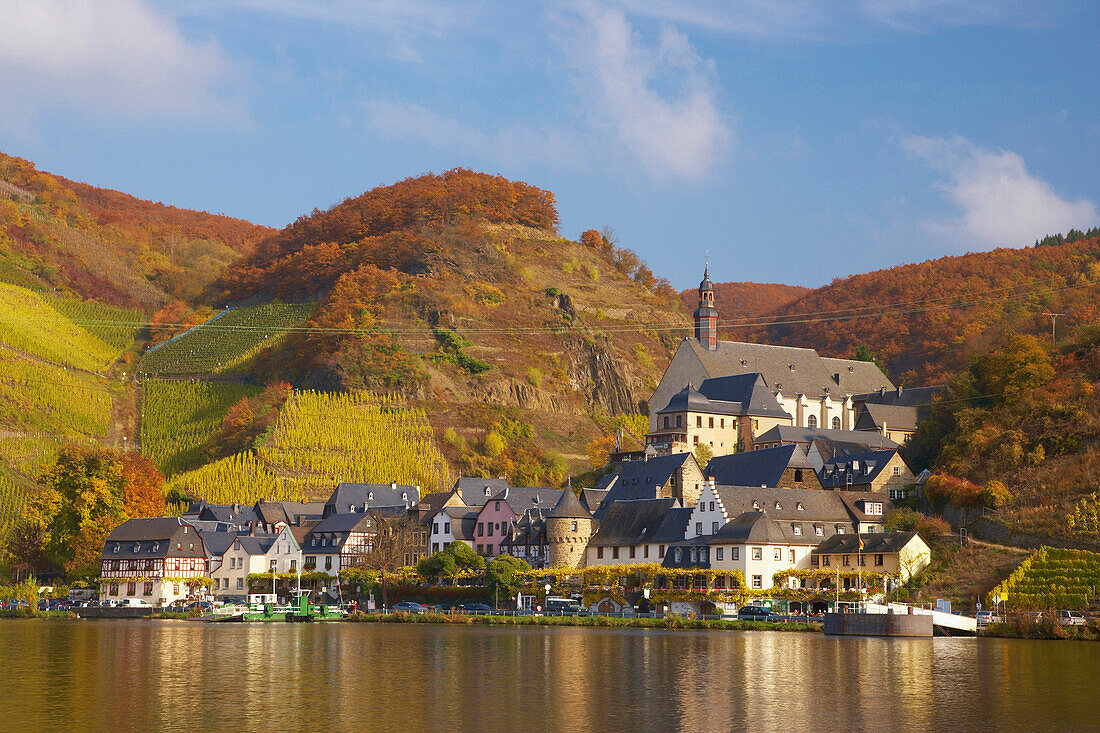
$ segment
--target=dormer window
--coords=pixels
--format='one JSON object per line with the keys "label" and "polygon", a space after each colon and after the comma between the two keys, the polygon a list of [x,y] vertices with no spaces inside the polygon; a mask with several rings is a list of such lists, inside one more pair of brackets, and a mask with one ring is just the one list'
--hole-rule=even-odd
{"label": "dormer window", "polygon": [[779,501],[776,501],[774,505],[775,510],[781,510],[781,505]]}
{"label": "dormer window", "polygon": [[674,559],[677,564],[682,561],[682,552],[681,548],[676,548],[674,551]]}
{"label": "dormer window", "polygon": [[491,496],[491,491],[489,487],[487,486],[486,485],[485,492],[485,496]]}
{"label": "dormer window", "polygon": [[848,372],[850,373],[854,373],[854,367],[852,366],[848,366]]}
{"label": "dormer window", "polygon": [[136,553],[140,552],[140,547],[141,547],[140,543],[135,543],[133,550],[135,554]]}
{"label": "dormer window", "polygon": [[408,496],[407,492],[403,492],[402,495],[403,502],[404,501],[408,501]]}
{"label": "dormer window", "polygon": [[118,554],[120,547],[119,543],[115,543],[113,547],[113,552]]}
{"label": "dormer window", "polygon": [[796,505],[796,510],[799,511],[804,511],[804,507],[802,503],[798,502]]}
{"label": "dormer window", "polygon": [[793,534],[796,536],[802,536],[802,528],[800,524],[793,524]]}
{"label": "dormer window", "polygon": [[754,500],[752,505],[753,509],[754,510],[758,510],[760,509],[760,505],[758,501]]}
{"label": "dormer window", "polygon": [[368,497],[368,501],[372,501],[374,498],[373,490],[368,493],[367,499]]}
{"label": "dormer window", "polygon": [[788,363],[788,369],[793,372],[795,369],[795,367],[793,363]]}

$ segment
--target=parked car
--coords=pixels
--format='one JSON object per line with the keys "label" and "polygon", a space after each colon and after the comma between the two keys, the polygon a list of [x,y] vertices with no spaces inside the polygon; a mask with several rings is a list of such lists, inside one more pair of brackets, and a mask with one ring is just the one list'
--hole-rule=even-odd
{"label": "parked car", "polygon": [[1003,623],[1003,618],[990,610],[983,610],[977,612],[975,616],[977,626],[982,627],[992,623]]}
{"label": "parked car", "polygon": [[1058,612],[1057,618],[1059,623],[1063,625],[1082,626],[1086,625],[1086,620],[1083,614],[1077,611],[1066,610],[1062,610]]}
{"label": "parked car", "polygon": [[194,601],[185,605],[185,610],[191,612],[196,612],[202,614],[211,613],[214,607],[212,603],[208,601]]}
{"label": "parked car", "polygon": [[126,608],[152,608],[151,604],[143,599],[139,598],[126,598],[121,601],[120,606]]}
{"label": "parked car", "polygon": [[492,608],[486,604],[482,603],[468,603],[460,605],[459,610],[467,613],[482,614],[488,614],[493,612]]}
{"label": "parked car", "polygon": [[739,609],[738,616],[738,620],[759,621],[767,621],[776,622],[781,619],[780,615],[763,606],[744,606]]}
{"label": "parked car", "polygon": [[421,614],[426,611],[425,607],[418,603],[405,601],[394,604],[391,609],[394,612],[401,612],[413,614]]}

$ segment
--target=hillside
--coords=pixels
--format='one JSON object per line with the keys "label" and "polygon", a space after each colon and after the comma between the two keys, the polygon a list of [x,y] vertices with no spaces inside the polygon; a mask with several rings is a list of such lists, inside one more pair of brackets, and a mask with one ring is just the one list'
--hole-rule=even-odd
{"label": "hillside", "polygon": [[738,326],[747,319],[722,313],[724,334],[731,338],[814,348],[832,356],[853,356],[857,347],[864,346],[884,365],[892,379],[904,385],[941,383],[969,363],[970,357],[1011,333],[1050,335],[1050,319],[1042,314],[1049,312],[1063,313],[1057,324],[1064,331],[1100,321],[1100,236],[1093,232],[1088,238],[1053,246],[998,250],[943,258],[848,277],[808,293],[771,312],[764,320],[777,325]]}
{"label": "hillside", "polygon": [[[765,315],[810,292],[811,288],[773,283],[733,282],[722,282],[714,284],[716,307],[723,318],[754,318]],[[690,288],[680,292],[680,302],[685,313],[691,314],[698,305],[698,292],[696,288]]]}
{"label": "hillside", "polygon": [[35,290],[59,290],[86,298],[150,312],[175,299],[194,301],[223,269],[273,230],[241,220],[145,201],[120,192],[98,188],[38,170],[28,161],[0,153],[0,280]]}

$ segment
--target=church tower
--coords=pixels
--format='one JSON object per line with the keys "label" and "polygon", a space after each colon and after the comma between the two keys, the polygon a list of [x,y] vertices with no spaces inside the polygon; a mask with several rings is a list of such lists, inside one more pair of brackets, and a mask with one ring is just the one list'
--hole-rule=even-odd
{"label": "church tower", "polygon": [[703,280],[699,287],[699,304],[694,313],[695,337],[708,350],[717,350],[717,334],[718,312],[714,305],[714,291],[709,275],[709,263],[707,263]]}

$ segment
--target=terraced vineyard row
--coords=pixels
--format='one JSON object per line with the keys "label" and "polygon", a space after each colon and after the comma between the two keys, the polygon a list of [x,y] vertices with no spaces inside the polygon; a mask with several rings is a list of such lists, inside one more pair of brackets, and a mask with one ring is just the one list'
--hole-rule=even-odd
{"label": "terraced vineyard row", "polygon": [[289,330],[301,325],[311,314],[313,306],[309,304],[292,304],[271,303],[263,305],[230,310],[148,351],[140,363],[140,371],[150,375],[166,374],[187,375],[246,371],[247,362],[261,350],[278,342]]}
{"label": "terraced vineyard row", "polygon": [[339,481],[418,484],[424,493],[440,489],[450,483],[449,467],[434,441],[432,430],[422,410],[408,407],[401,399],[364,393],[326,394],[296,391],[288,401],[266,440],[257,452],[238,455],[172,478],[168,487],[192,496],[222,503],[247,503],[262,498],[317,498],[327,496]]}
{"label": "terraced vineyard row", "polygon": [[7,476],[0,476],[0,539],[6,534],[7,529],[18,516],[25,499],[25,491]]}
{"label": "terraced vineyard row", "polygon": [[989,601],[999,595],[1006,598],[1006,603],[1009,608],[1028,609],[1062,608],[1079,609],[1087,607],[1089,599],[1100,595],[1100,554],[1081,550],[1042,547],[1017,567],[1008,578],[990,592]]}
{"label": "terraced vineyard row", "polygon": [[0,425],[26,432],[65,436],[81,435],[102,437],[107,435],[111,413],[111,399],[103,380],[95,376],[34,361],[10,350],[0,349]]}
{"label": "terraced vineyard row", "polygon": [[115,358],[133,344],[135,332],[146,320],[144,315],[137,311],[112,306],[49,294],[44,296],[44,300],[57,311],[67,317],[71,322],[117,350]]}
{"label": "terraced vineyard row", "polygon": [[[111,344],[122,342],[122,335],[112,336],[112,343],[102,340],[78,325],[53,305],[77,314],[86,304],[75,305],[75,300],[62,303],[63,299],[45,296],[16,286],[0,283],[0,342],[31,355],[58,364],[93,371],[101,370],[115,361],[123,349]],[[89,306],[87,312],[92,313],[95,309]]]}
{"label": "terraced vineyard row", "polygon": [[185,380],[146,379],[143,384],[143,398],[141,440],[142,452],[156,463],[168,477],[201,465],[203,447],[218,428],[227,410],[241,398],[251,396],[260,391],[258,387],[244,385]]}

